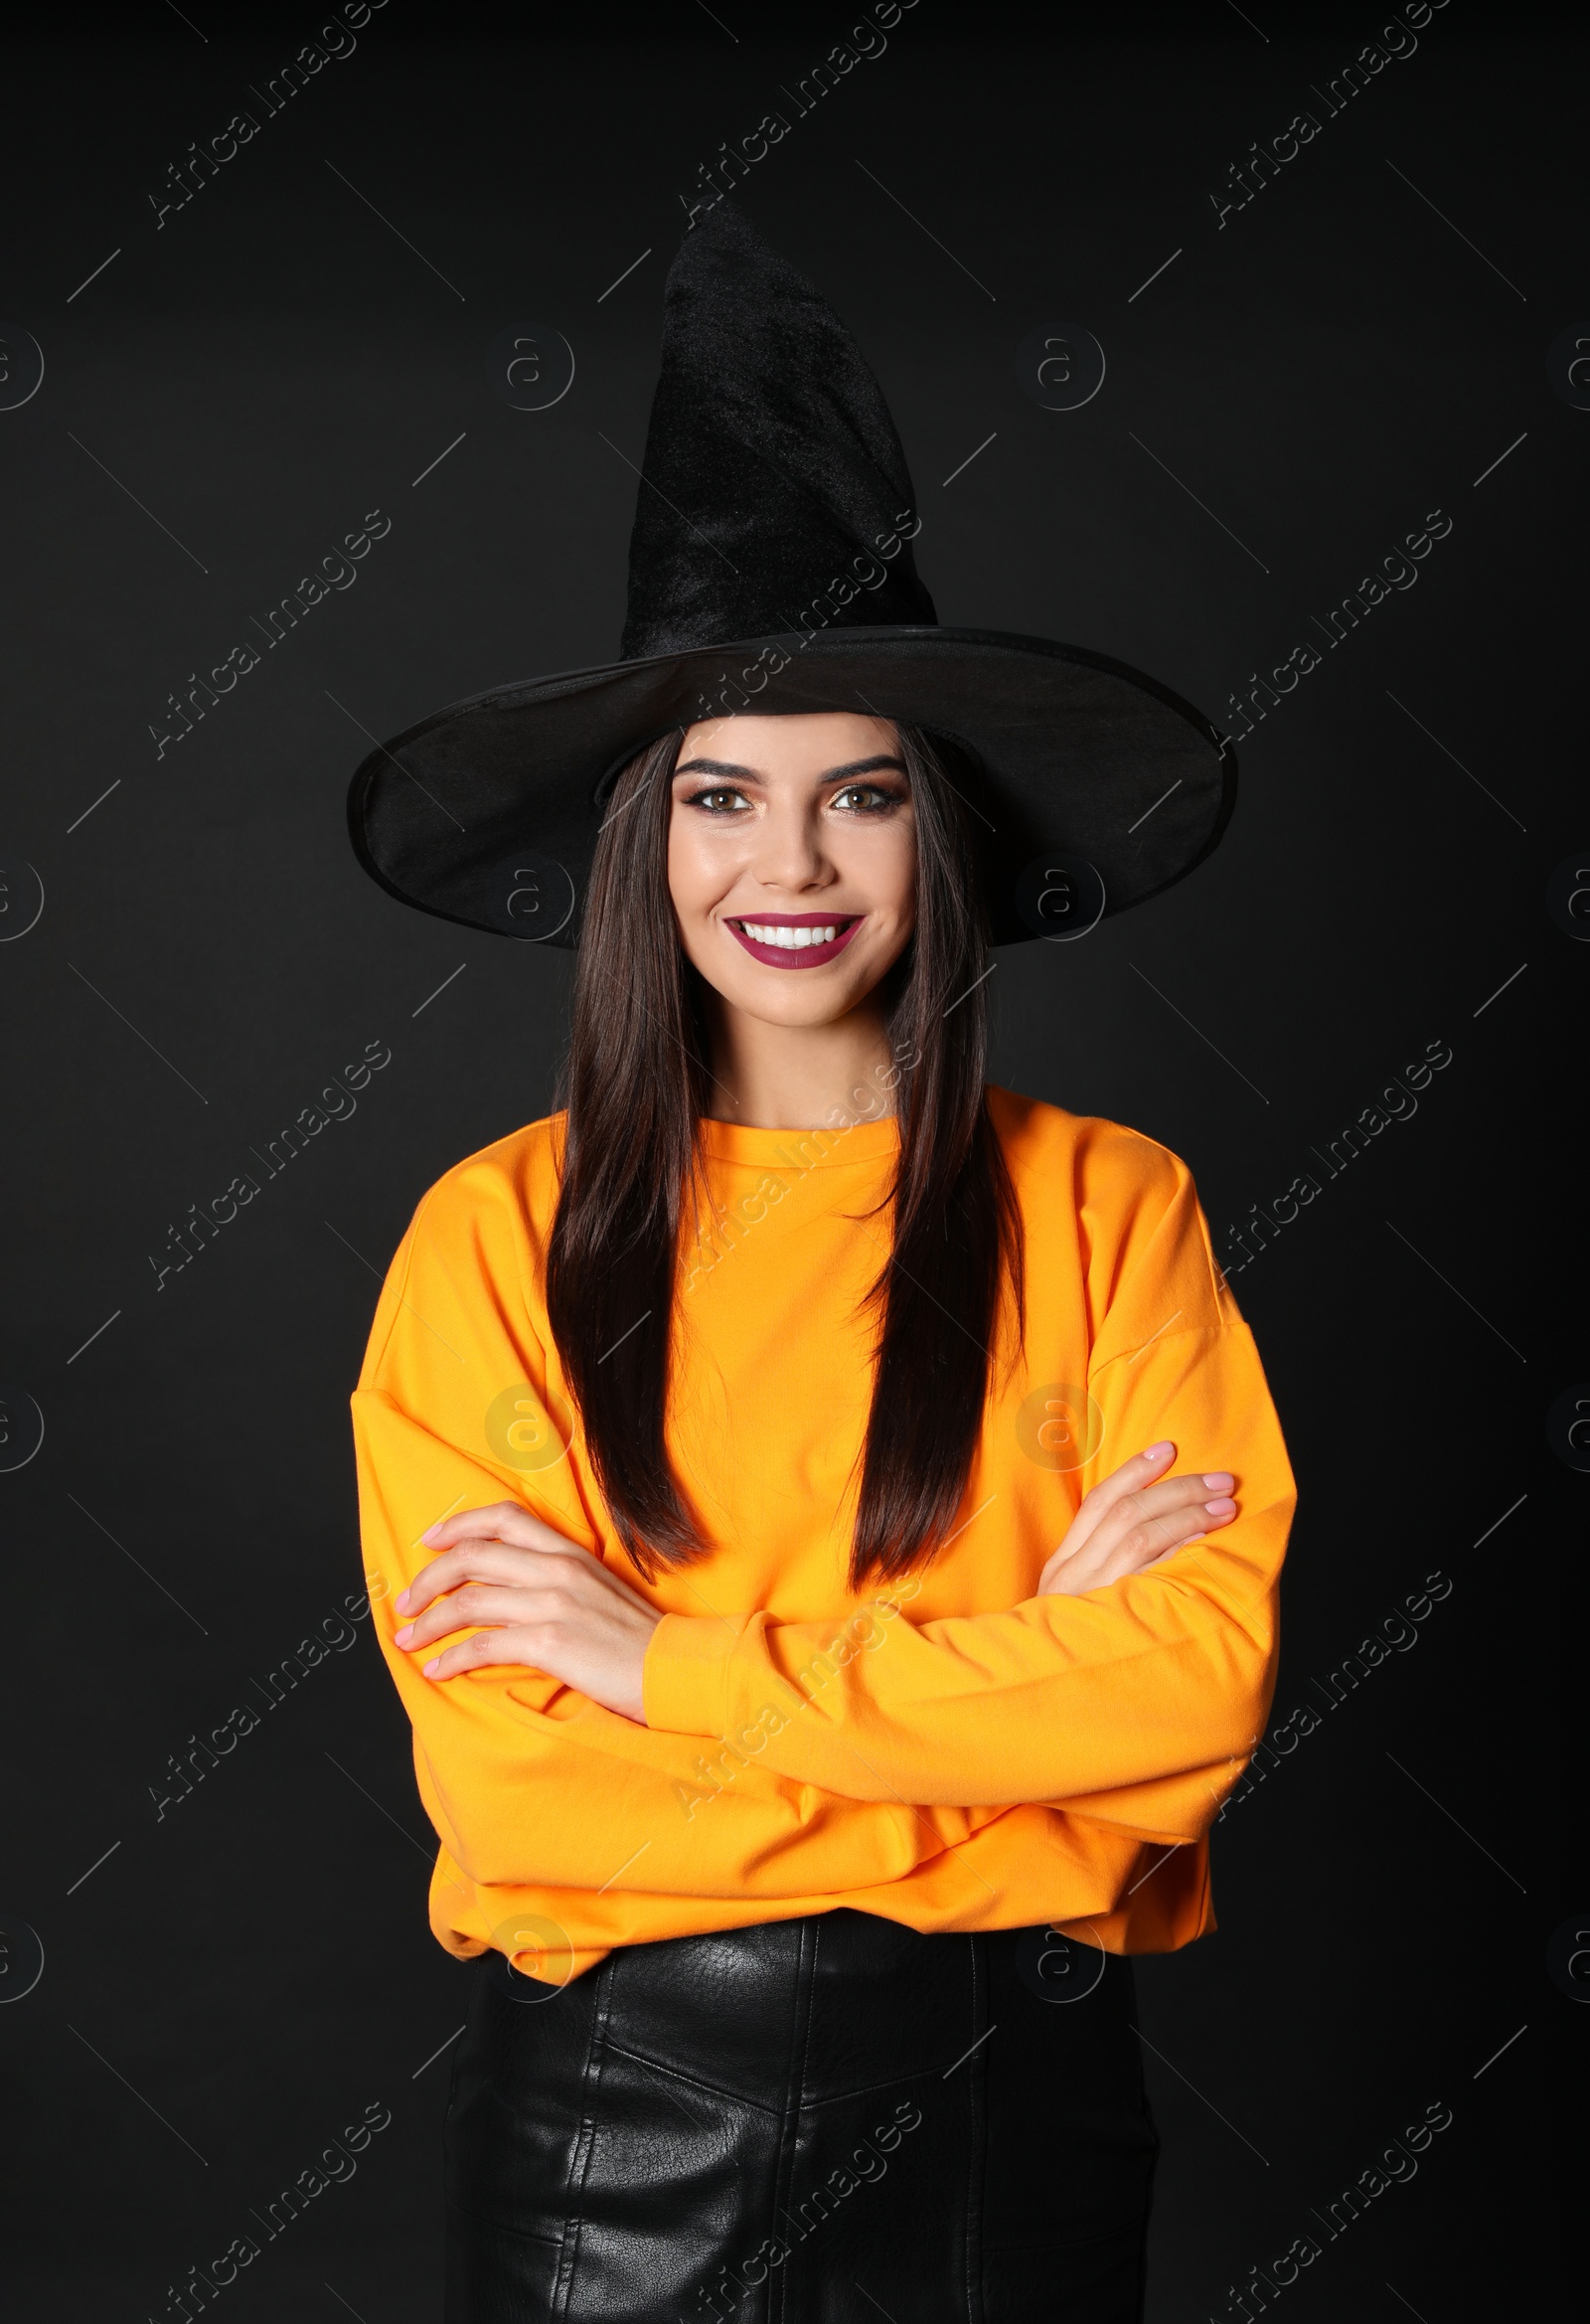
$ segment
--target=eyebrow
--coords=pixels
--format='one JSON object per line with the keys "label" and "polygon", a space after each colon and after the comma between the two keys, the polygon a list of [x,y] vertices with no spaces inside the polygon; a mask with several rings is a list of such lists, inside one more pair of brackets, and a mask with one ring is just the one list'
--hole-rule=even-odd
{"label": "eyebrow", "polygon": [[[676,766],[674,772],[676,776],[688,773],[703,773],[748,780],[757,783],[764,782],[766,777],[752,769],[736,763],[710,758],[693,758]],[[908,771],[900,758],[887,754],[877,754],[829,769],[818,778],[824,783],[890,767],[904,775]]]}

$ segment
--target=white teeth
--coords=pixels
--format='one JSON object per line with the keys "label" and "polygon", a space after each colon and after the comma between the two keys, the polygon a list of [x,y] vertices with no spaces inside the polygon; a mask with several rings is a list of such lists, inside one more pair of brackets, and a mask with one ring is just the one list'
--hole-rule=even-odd
{"label": "white teeth", "polygon": [[781,924],[766,925],[743,920],[743,931],[754,941],[779,949],[800,949],[835,940],[839,926],[792,926]]}

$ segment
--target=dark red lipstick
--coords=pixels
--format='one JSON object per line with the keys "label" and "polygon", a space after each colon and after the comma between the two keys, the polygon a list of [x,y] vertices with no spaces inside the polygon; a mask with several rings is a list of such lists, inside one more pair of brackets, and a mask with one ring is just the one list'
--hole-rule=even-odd
{"label": "dark red lipstick", "polygon": [[[784,970],[819,966],[837,957],[859,927],[863,916],[837,913],[810,913],[798,914],[768,913],[735,916],[725,922],[743,948],[759,961]],[[827,940],[796,942],[753,935],[751,931],[809,930],[835,931]]]}

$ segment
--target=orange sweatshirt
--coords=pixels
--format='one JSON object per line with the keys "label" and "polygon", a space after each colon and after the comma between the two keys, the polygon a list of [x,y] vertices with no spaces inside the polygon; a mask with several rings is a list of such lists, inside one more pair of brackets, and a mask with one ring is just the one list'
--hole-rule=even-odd
{"label": "orange sweatshirt", "polygon": [[[1027,1227],[1026,1361],[994,1382],[955,1539],[921,1573],[856,1597],[846,1578],[871,1382],[870,1327],[857,1305],[886,1252],[887,1217],[865,1218],[886,1189],[898,1143],[892,1120],[809,1133],[704,1124],[713,1219],[690,1231],[679,1268],[669,1450],[709,1550],[697,1564],[642,1584],[615,1539],[568,1406],[543,1299],[561,1116],[533,1124],[453,1168],[425,1197],[390,1269],[354,1404],[366,1565],[378,1634],[412,1725],[419,1793],[441,1843],[429,1898],[433,1932],[460,1957],[497,1945],[529,1973],[561,1982],[616,1945],[853,1907],[930,1931],[1051,1923],[1114,1952],[1174,1949],[1210,1927],[1206,1830],[1262,1730],[1274,1682],[1277,1584],[1296,1489],[1253,1340],[1214,1261],[1189,1170],[1173,1153],[1128,1129],[994,1089],[990,1098]],[[509,1497],[610,1565],[665,1612],[645,1656],[643,1727],[537,1671],[500,1666],[437,1684],[393,1643],[394,1599],[429,1560],[417,1537],[444,1514]],[[1078,1596],[1033,1594],[1086,1488],[1160,1437],[1176,1440],[1175,1470],[1233,1470],[1238,1518],[1151,1572]]]}

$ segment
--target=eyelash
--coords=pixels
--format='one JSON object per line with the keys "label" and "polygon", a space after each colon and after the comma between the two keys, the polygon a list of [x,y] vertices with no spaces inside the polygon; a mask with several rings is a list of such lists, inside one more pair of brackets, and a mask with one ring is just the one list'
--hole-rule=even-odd
{"label": "eyelash", "polygon": [[[831,806],[844,796],[872,792],[875,803],[870,806],[841,811],[859,816],[881,817],[903,802],[903,794],[889,790],[878,784],[857,781],[841,786],[830,801]],[[735,810],[708,805],[711,800],[734,799],[744,803],[745,794],[731,785],[716,785],[688,795],[682,803],[697,808],[715,819],[727,819]]]}

